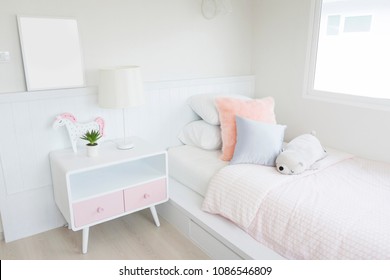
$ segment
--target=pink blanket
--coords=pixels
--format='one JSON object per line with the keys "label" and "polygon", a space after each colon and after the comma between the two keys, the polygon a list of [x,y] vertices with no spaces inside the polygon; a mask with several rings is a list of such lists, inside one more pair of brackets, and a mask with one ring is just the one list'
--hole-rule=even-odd
{"label": "pink blanket", "polygon": [[390,259],[390,164],[366,160],[332,150],[326,158],[318,162],[316,169],[307,171],[299,175],[282,175],[273,168],[257,165],[230,165],[220,170],[211,181],[202,207],[204,211],[221,215],[235,223],[254,238],[284,257],[292,259]]}

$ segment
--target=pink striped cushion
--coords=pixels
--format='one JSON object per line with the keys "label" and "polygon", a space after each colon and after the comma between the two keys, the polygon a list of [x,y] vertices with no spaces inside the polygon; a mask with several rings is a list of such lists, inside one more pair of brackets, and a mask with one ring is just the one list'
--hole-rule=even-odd
{"label": "pink striped cushion", "polygon": [[221,124],[222,142],[222,151],[221,160],[230,161],[233,156],[236,143],[236,124],[235,117],[236,115],[242,117],[253,120],[265,122],[265,123],[276,124],[276,120],[274,112],[274,99],[271,97],[267,97],[262,99],[242,100],[225,97],[218,97],[215,101],[219,114]]}

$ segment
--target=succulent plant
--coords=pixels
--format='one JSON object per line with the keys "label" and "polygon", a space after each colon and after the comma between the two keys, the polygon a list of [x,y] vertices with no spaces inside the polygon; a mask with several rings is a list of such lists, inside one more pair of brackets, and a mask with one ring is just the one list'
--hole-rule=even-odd
{"label": "succulent plant", "polygon": [[102,136],[98,130],[90,130],[92,131],[88,131],[80,137],[80,138],[89,142],[87,145],[90,146],[96,146],[98,144],[97,142]]}

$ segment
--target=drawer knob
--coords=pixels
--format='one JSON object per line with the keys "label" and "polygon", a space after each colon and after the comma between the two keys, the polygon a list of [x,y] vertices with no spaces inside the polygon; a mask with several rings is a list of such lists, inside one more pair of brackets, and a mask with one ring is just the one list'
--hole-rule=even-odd
{"label": "drawer knob", "polygon": [[100,207],[98,207],[97,210],[98,213],[100,213],[104,212],[104,208]]}
{"label": "drawer knob", "polygon": [[146,199],[150,197],[150,195],[146,193],[145,195],[144,193],[144,198]]}

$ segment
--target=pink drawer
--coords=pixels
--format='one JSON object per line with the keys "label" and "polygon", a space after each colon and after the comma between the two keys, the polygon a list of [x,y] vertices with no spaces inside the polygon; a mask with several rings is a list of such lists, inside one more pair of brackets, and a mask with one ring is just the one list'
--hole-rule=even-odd
{"label": "pink drawer", "polygon": [[124,212],[123,197],[123,193],[124,192],[120,191],[92,199],[76,203],[73,204],[74,219],[74,223],[76,227],[80,227],[89,224],[118,215]]}
{"label": "pink drawer", "polygon": [[144,208],[157,203],[163,201],[167,199],[167,195],[166,180],[164,179],[154,181],[124,190],[125,212],[132,211],[137,209]]}

